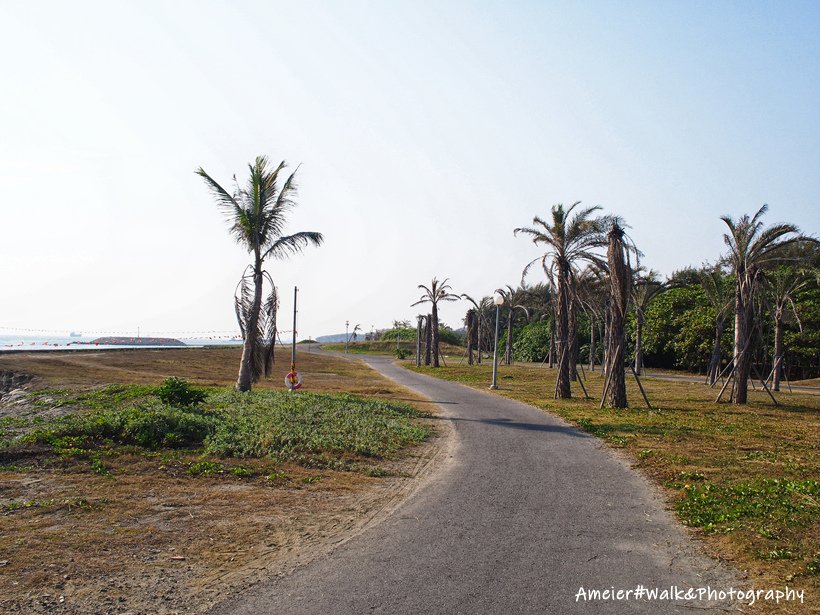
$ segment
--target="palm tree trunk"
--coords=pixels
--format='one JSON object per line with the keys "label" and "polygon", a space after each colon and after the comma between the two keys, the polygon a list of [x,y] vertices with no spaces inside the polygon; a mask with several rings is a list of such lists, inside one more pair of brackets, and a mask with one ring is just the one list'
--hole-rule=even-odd
{"label": "palm tree trunk", "polygon": [[753,309],[750,284],[746,281],[740,279],[743,274],[739,273],[739,280],[736,295],[735,323],[734,376],[735,393],[733,397],[733,404],[747,404],[749,374],[751,370],[751,361],[752,357],[751,346]]}
{"label": "palm tree trunk", "polygon": [[466,329],[467,345],[468,365],[472,366],[474,363],[474,348],[473,343],[475,323],[475,316],[473,310],[468,310],[466,316]]}
{"label": "palm tree trunk", "polygon": [[557,309],[557,333],[558,371],[555,395],[555,399],[566,399],[571,397],[570,378],[570,367],[571,357],[569,321],[570,298],[569,293],[569,268],[567,263],[558,259],[558,269],[557,292],[558,296]]}
{"label": "palm tree trunk", "polygon": [[641,309],[636,309],[636,316],[635,347],[634,368],[636,373],[642,374],[643,366],[642,333],[644,321],[643,312]]}
{"label": "palm tree trunk", "polygon": [[555,362],[555,324],[554,319],[550,324],[550,338],[548,356],[548,361],[550,369],[554,368]]}
{"label": "palm tree trunk", "polygon": [[483,315],[480,309],[477,312],[477,345],[476,343],[477,351],[477,364],[482,364],[483,344],[483,338],[482,334],[483,330]]}
{"label": "palm tree trunk", "polygon": [[236,387],[238,391],[246,392],[251,390],[253,379],[253,363],[258,341],[258,325],[262,299],[262,285],[263,281],[261,265],[261,260],[257,257],[254,272],[254,296],[246,330],[239,372]]}
{"label": "palm tree trunk", "polygon": [[578,381],[578,371],[577,367],[578,361],[578,351],[577,316],[576,304],[574,300],[570,300],[570,308],[568,321],[569,323],[569,338],[570,360],[569,365],[571,381]]}
{"label": "palm tree trunk", "polygon": [[510,308],[510,313],[508,318],[507,329],[507,334],[505,354],[505,360],[507,366],[511,365],[512,361],[512,334],[513,316],[513,312]]}
{"label": "palm tree trunk", "polygon": [[591,372],[594,372],[596,353],[596,341],[595,332],[596,326],[595,319],[592,313],[590,311],[590,335],[589,356],[590,360],[589,367]]}
{"label": "palm tree trunk", "polygon": [[624,367],[626,346],[625,331],[625,320],[627,301],[627,289],[629,273],[625,262],[622,238],[624,231],[614,224],[612,229],[609,233],[608,257],[611,299],[610,304],[610,320],[608,329],[607,386],[604,392],[604,401],[608,407],[617,408],[626,408],[628,404],[626,392]]}
{"label": "palm tree trunk", "polygon": [[425,365],[430,367],[431,363],[432,343],[432,317],[429,313],[426,318],[425,327]]}
{"label": "palm tree trunk", "polygon": [[712,354],[708,370],[708,384],[713,385],[720,374],[721,354],[721,338],[723,333],[724,323],[723,317],[716,320],[715,329],[715,340]]}
{"label": "palm tree trunk", "polygon": [[416,367],[420,367],[421,363],[421,349],[422,327],[422,323],[423,317],[418,315],[417,320],[417,328],[416,351]]}
{"label": "palm tree trunk", "polygon": [[782,309],[778,308],[775,313],[775,340],[774,353],[773,382],[772,387],[774,391],[780,391],[780,386],[782,366],[783,356],[783,318]]}
{"label": "palm tree trunk", "polygon": [[433,301],[432,306],[432,337],[433,359],[433,366],[437,368],[439,367],[439,340],[437,304]]}

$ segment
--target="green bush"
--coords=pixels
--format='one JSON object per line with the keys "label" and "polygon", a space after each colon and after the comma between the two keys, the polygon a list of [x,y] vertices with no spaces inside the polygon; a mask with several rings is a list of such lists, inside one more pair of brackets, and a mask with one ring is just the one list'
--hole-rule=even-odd
{"label": "green bush", "polygon": [[550,337],[550,330],[548,322],[537,322],[526,325],[513,335],[513,356],[516,361],[529,362],[539,362],[544,360],[547,356],[549,351]]}
{"label": "green bush", "polygon": [[207,395],[204,391],[194,388],[185,380],[175,377],[171,377],[166,379],[158,389],[156,393],[160,400],[166,404],[178,408],[191,408],[197,406],[205,400]]}

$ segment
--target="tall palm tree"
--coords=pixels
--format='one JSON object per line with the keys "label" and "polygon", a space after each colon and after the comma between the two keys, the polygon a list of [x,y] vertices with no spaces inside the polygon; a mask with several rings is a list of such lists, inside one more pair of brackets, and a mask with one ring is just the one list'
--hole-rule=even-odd
{"label": "tall palm tree", "polygon": [[270,165],[266,156],[259,156],[249,167],[250,175],[244,188],[237,183],[232,195],[213,179],[201,167],[196,171],[204,180],[216,202],[227,218],[230,225],[230,232],[234,239],[252,255],[253,261],[250,266],[250,276],[253,282],[253,290],[247,292],[246,320],[243,332],[244,343],[236,389],[248,392],[261,375],[258,364],[253,358],[258,355],[260,339],[264,333],[260,328],[260,315],[263,297],[264,261],[269,258],[282,259],[301,251],[308,245],[320,246],[323,241],[322,233],[304,231],[289,235],[283,235],[288,212],[296,206],[294,199],[297,189],[295,178],[296,171],[290,173],[280,187],[281,175],[285,174],[285,160],[275,167]]}
{"label": "tall palm tree", "polygon": [[721,264],[710,266],[705,266],[698,274],[701,286],[707,299],[715,314],[715,340],[712,354],[707,371],[707,382],[711,385],[715,383],[720,374],[721,356],[721,339],[723,335],[725,320],[732,307],[734,296],[731,281],[726,275]]}
{"label": "tall palm tree", "polygon": [[568,398],[572,396],[570,387],[572,352],[570,335],[574,328],[570,322],[572,306],[571,280],[575,268],[582,262],[595,262],[603,264],[602,258],[594,250],[605,246],[602,218],[592,218],[593,214],[602,208],[598,206],[581,209],[572,217],[573,210],[581,203],[577,202],[565,210],[563,204],[554,205],[551,209],[552,220],[548,222],[537,216],[533,219],[534,227],[523,227],[514,229],[514,234],[522,233],[530,237],[535,244],[546,244],[547,252],[542,256],[528,264],[524,271],[524,276],[530,266],[539,261],[545,267],[547,260],[551,260],[555,271],[557,296],[556,309],[558,356],[558,374],[555,398]]}
{"label": "tall palm tree", "polygon": [[530,312],[525,304],[529,297],[526,288],[513,289],[510,285],[506,285],[506,290],[500,288],[495,291],[502,297],[509,310],[507,321],[507,338],[505,352],[505,361],[506,365],[512,365],[512,344],[513,326],[515,318],[515,310],[520,310],[529,318]]}
{"label": "tall palm tree", "polygon": [[782,252],[785,247],[804,239],[799,233],[799,228],[792,224],[775,224],[765,229],[761,219],[769,208],[765,204],[751,217],[746,213],[736,221],[729,216],[721,216],[730,231],[722,236],[729,249],[728,261],[731,265],[735,280],[735,321],[733,367],[734,386],[732,400],[736,404],[745,404],[747,400],[748,379],[751,371],[752,350],[751,345],[754,322],[754,299],[760,285],[763,269],[777,264],[782,261]]}
{"label": "tall palm tree", "polygon": [[635,273],[635,278],[632,285],[631,294],[636,316],[635,343],[634,370],[640,375],[643,370],[643,353],[642,340],[643,328],[646,322],[646,310],[654,299],[666,289],[664,284],[660,282],[657,272],[653,270],[643,273],[638,266]]}
{"label": "tall palm tree", "polygon": [[628,404],[625,381],[624,364],[626,352],[625,331],[625,320],[628,301],[629,287],[632,278],[632,274],[627,254],[627,247],[624,240],[625,233],[619,221],[613,221],[608,234],[608,252],[607,250],[609,281],[610,289],[608,323],[606,339],[606,377],[601,404],[613,408],[626,408]]}
{"label": "tall palm tree", "polygon": [[450,292],[452,289],[447,283],[449,279],[439,282],[434,276],[430,287],[421,284],[417,287],[425,292],[418,301],[411,305],[414,306],[424,303],[432,303],[432,308],[430,317],[433,367],[439,367],[439,336],[438,303],[441,301],[455,301],[459,299],[459,296]]}

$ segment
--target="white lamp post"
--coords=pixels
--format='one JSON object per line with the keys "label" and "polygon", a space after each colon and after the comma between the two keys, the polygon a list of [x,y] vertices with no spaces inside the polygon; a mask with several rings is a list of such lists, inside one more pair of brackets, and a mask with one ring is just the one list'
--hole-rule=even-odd
{"label": "white lamp post", "polygon": [[345,348],[345,352],[347,355],[348,351],[348,347],[349,335],[348,331],[349,327],[349,321],[346,321],[345,325],[346,327]]}
{"label": "white lamp post", "polygon": [[492,389],[497,389],[497,376],[498,354],[499,317],[500,307],[504,302],[504,298],[499,294],[495,294],[493,300],[496,306],[495,338],[494,345],[493,365],[492,378],[492,383],[489,388]]}

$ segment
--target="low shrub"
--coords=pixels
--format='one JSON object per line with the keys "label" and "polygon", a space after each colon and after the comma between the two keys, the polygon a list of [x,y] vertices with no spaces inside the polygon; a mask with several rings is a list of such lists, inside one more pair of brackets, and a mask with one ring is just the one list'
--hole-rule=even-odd
{"label": "low shrub", "polygon": [[164,404],[178,408],[190,408],[195,407],[202,403],[206,399],[207,395],[204,391],[193,387],[186,381],[176,377],[170,377],[165,380],[156,392],[157,395]]}

